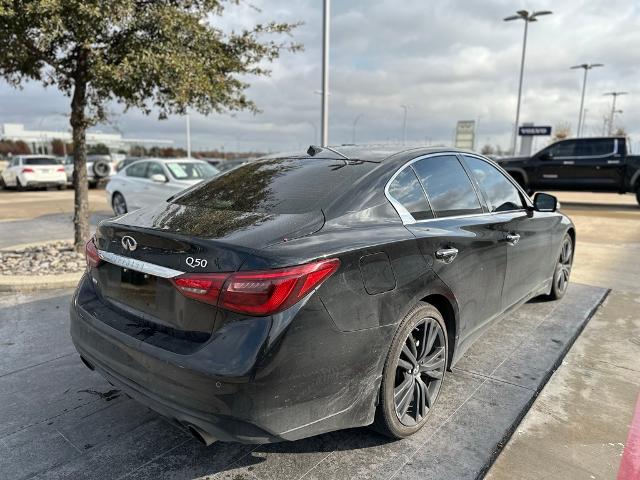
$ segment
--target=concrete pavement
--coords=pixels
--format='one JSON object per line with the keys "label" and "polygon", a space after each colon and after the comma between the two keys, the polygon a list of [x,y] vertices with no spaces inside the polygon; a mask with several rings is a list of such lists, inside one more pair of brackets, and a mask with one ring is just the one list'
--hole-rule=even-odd
{"label": "concrete pavement", "polygon": [[572,280],[613,288],[610,295],[578,340],[540,395],[487,475],[489,480],[588,479],[616,479],[640,389],[640,213],[634,196],[580,193],[558,193],[564,210],[573,220],[577,228],[577,245]]}

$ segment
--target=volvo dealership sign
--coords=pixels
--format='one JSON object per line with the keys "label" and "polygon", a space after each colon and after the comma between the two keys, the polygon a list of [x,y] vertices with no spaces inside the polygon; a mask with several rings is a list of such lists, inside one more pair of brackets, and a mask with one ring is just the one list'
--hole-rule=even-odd
{"label": "volvo dealership sign", "polygon": [[547,136],[551,135],[552,127],[550,126],[519,126],[519,136]]}

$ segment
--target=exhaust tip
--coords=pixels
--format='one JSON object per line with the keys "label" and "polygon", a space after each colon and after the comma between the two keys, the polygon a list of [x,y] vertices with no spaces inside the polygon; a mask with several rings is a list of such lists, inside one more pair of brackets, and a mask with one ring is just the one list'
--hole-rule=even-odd
{"label": "exhaust tip", "polygon": [[95,369],[95,368],[86,358],[81,355],[80,358],[83,363],[89,370],[94,371]]}
{"label": "exhaust tip", "polygon": [[210,445],[217,441],[217,439],[206,432],[192,425],[188,424],[186,426],[188,430],[197,441],[206,446]]}

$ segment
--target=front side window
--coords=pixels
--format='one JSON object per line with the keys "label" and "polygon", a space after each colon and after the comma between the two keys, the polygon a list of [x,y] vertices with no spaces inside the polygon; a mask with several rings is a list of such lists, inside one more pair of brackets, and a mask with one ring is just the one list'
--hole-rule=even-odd
{"label": "front side window", "polygon": [[444,217],[482,213],[482,208],[472,184],[468,176],[456,156],[452,155],[445,155],[423,159],[413,164],[414,169],[426,192],[431,206],[436,217]]}
{"label": "front side window", "polygon": [[576,142],[572,140],[567,141],[562,141],[548,147],[546,151],[553,157],[573,157],[576,153]]}
{"label": "front side window", "polygon": [[519,191],[499,170],[489,163],[475,157],[465,156],[464,158],[467,165],[475,177],[481,189],[487,198],[491,212],[499,212],[524,209],[523,204]]}
{"label": "front side window", "polygon": [[404,168],[389,185],[388,192],[391,197],[408,211],[415,220],[420,220],[434,218],[429,206],[423,190],[412,168]]}
{"label": "front side window", "polygon": [[148,167],[146,175],[147,178],[151,178],[154,175],[161,175],[166,176],[162,167],[159,163],[155,162],[151,162]]}
{"label": "front side window", "polygon": [[131,165],[125,170],[126,176],[131,177],[144,178],[146,175],[146,171],[148,162],[138,162],[140,163],[135,163]]}

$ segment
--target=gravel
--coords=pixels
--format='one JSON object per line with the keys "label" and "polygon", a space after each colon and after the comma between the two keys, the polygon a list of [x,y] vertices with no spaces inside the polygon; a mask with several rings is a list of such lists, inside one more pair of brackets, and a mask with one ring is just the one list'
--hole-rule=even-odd
{"label": "gravel", "polygon": [[74,252],[72,242],[60,241],[36,246],[16,249],[7,249],[0,251],[0,275],[53,275],[57,274],[81,272],[85,269],[85,259],[83,253]]}

